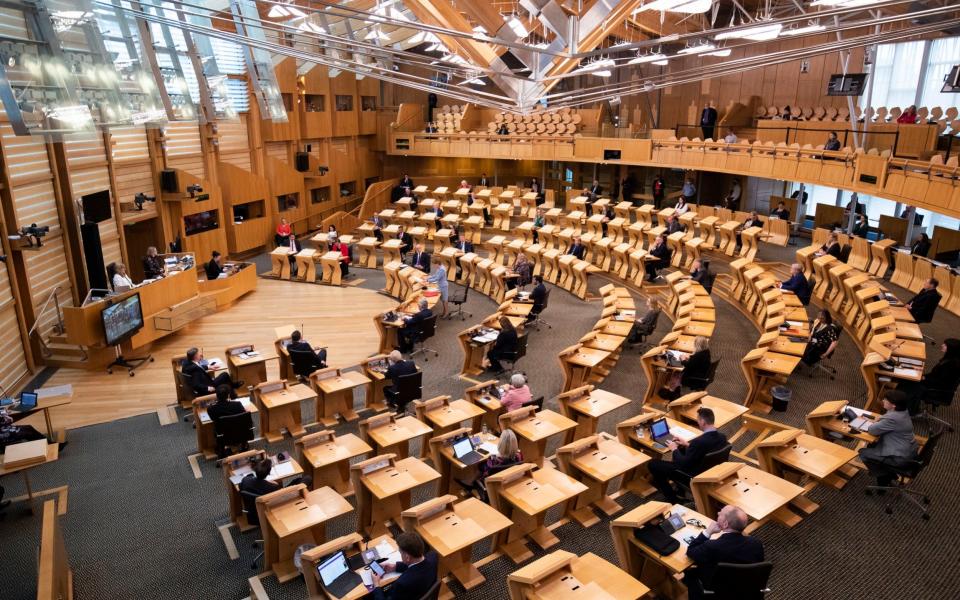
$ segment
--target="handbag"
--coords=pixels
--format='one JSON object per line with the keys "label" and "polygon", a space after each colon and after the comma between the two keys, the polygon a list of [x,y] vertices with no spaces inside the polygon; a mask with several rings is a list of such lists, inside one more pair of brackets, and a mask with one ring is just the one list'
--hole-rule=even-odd
{"label": "handbag", "polygon": [[648,524],[634,530],[634,534],[638,541],[662,556],[667,556],[677,551],[680,547],[680,542],[666,533],[659,525],[654,525]]}

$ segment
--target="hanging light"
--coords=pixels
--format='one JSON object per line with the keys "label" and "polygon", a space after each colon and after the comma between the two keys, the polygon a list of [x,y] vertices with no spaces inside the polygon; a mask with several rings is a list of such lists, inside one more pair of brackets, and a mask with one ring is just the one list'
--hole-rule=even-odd
{"label": "hanging light", "polygon": [[699,54],[712,51],[716,49],[716,46],[713,44],[709,42],[694,46],[689,46],[678,51],[677,54],[679,55],[692,54]]}
{"label": "hanging light", "polygon": [[279,5],[273,5],[268,13],[268,18],[278,18],[290,16],[292,14],[283,7]]}
{"label": "hanging light", "polygon": [[714,36],[714,40],[735,39],[747,39],[755,41],[765,41],[774,39],[778,37],[782,29],[782,24],[778,23],[769,23],[743,29],[722,32]]}
{"label": "hanging light", "polygon": [[652,64],[660,66],[665,66],[670,62],[666,59],[662,59],[664,60],[657,60],[652,62]]}
{"label": "hanging light", "polygon": [[732,51],[728,48],[724,48],[713,52],[704,53],[703,56],[724,57],[730,56]]}
{"label": "hanging light", "polygon": [[819,32],[825,30],[825,26],[817,24],[812,24],[807,26],[794,29],[785,30],[781,32],[781,36],[793,36]]}
{"label": "hanging light", "polygon": [[507,24],[517,37],[524,38],[528,36],[529,32],[520,19],[514,15],[506,19]]}
{"label": "hanging light", "polygon": [[714,0],[655,0],[652,2],[644,5],[634,11],[634,14],[647,11],[674,12],[689,14],[703,13],[708,11],[712,6]]}
{"label": "hanging light", "polygon": [[653,63],[657,63],[657,61],[665,61],[667,57],[661,53],[657,52],[652,54],[640,55],[630,60],[627,64],[636,64]]}

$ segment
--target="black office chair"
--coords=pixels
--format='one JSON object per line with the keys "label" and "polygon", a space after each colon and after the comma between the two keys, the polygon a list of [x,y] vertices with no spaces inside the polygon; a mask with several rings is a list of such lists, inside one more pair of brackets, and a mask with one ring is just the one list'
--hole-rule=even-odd
{"label": "black office chair", "polygon": [[399,377],[395,386],[391,386],[384,388],[384,395],[388,402],[399,408],[398,412],[404,412],[406,407],[411,401],[421,399],[422,397],[422,371]]}
{"label": "black office chair", "polygon": [[526,405],[528,406],[532,406],[536,407],[536,411],[538,412],[543,410],[543,406],[545,398],[544,396],[540,396]]}
{"label": "black office chair", "polygon": [[319,369],[325,368],[325,365],[318,358],[315,352],[311,350],[298,350],[288,349],[288,353],[290,357],[293,370],[298,379],[306,380],[310,374]]}
{"label": "black office chair", "polygon": [[838,260],[844,263],[846,263],[848,260],[852,250],[852,245],[845,245],[841,247],[839,255]]}
{"label": "black office chair", "polygon": [[[924,315],[919,317],[910,312],[918,326],[922,324],[928,324],[932,322],[934,315],[939,305],[934,307],[934,311],[928,316]],[[936,345],[936,339],[933,337],[925,333],[921,329],[921,334],[924,340],[928,340],[932,345]]]}
{"label": "black office chair", "polygon": [[514,370],[517,362],[526,355],[527,343],[528,337],[526,333],[518,334],[516,350],[510,351],[504,351],[501,355],[498,360],[503,368],[502,375],[509,377]]}
{"label": "black office chair", "polygon": [[886,514],[893,514],[893,503],[899,498],[904,498],[923,511],[921,516],[923,520],[929,520],[928,508],[930,503],[930,498],[924,493],[911,489],[922,471],[931,463],[943,430],[939,430],[930,436],[915,459],[907,461],[902,467],[892,469],[896,474],[896,480],[889,486],[872,485],[865,488],[870,492],[890,492],[885,508]]}
{"label": "black office chair", "polygon": [[245,450],[250,442],[255,438],[255,430],[251,413],[245,412],[221,418],[214,421],[215,436],[218,455],[221,459],[226,456],[226,448],[238,448]]}
{"label": "black office chair", "polygon": [[952,387],[943,389],[926,388],[920,398],[920,402],[924,405],[922,412],[911,407],[911,415],[918,413],[917,418],[926,420],[928,423],[935,422],[939,424],[947,430],[952,432],[954,428],[952,424],[936,416],[937,413],[941,407],[948,407],[952,405],[955,396],[960,385],[960,376],[953,383]]}
{"label": "black office chair", "polygon": [[417,600],[436,600],[439,598],[439,594],[442,583],[442,580],[438,577],[432,587],[422,596]]}
{"label": "black office chair", "polygon": [[463,322],[467,316],[468,317],[473,318],[472,314],[464,311],[463,306],[467,301],[469,291],[470,287],[466,285],[457,286],[452,296],[449,297],[449,302],[455,306],[456,310],[449,313],[445,318],[448,319],[452,319],[459,316]]}
{"label": "black office chair", "polygon": [[835,355],[837,346],[834,346],[832,350],[821,355],[819,360],[815,364],[811,366],[808,375],[811,379],[818,370],[826,373],[829,375],[830,380],[834,380],[838,370],[831,364],[831,358]]}
{"label": "black office chair", "polygon": [[530,314],[535,314],[535,319],[529,322],[526,326],[535,328],[539,331],[540,326],[544,325],[548,327],[548,329],[552,329],[552,326],[546,321],[541,316],[548,306],[551,289],[546,287],[546,292],[544,296],[543,303],[540,311]]}
{"label": "black office chair", "polygon": [[711,295],[714,282],[715,282],[716,274],[710,271],[708,271],[704,278],[703,282],[701,284],[707,293]]}
{"label": "black office chair", "polygon": [[684,386],[688,388],[691,391],[701,391],[706,389],[714,380],[717,369],[721,359],[715,361],[712,361],[706,377],[701,378],[695,377],[687,377]]}
{"label": "black office chair", "polygon": [[768,561],[760,563],[746,564],[718,563],[710,582],[704,585],[704,594],[715,600],[762,600],[769,590],[767,584],[774,565]]}
{"label": "black office chair", "polygon": [[[260,528],[259,516],[256,507],[256,499],[260,496],[252,492],[240,490],[242,505],[242,512],[246,514],[248,523],[255,527]],[[265,550],[261,550],[254,558],[251,562],[250,569],[257,569],[258,563],[264,555]],[[255,539],[252,545],[254,549],[263,547],[264,539]]]}
{"label": "black office chair", "polygon": [[[195,393],[188,377],[179,370],[176,373],[177,384],[184,398],[191,402],[198,396]],[[192,411],[188,411],[186,415],[183,418],[184,422],[190,422],[194,420],[194,415]],[[194,428],[196,427],[194,423]]]}
{"label": "black office chair", "polygon": [[[435,335],[436,328],[437,316],[434,315],[417,323],[417,327],[411,339],[414,349],[409,356],[412,357],[422,353],[425,361],[428,361],[428,353],[432,353],[436,356],[440,356],[438,352],[425,346],[425,341]],[[420,348],[416,348],[417,344],[419,344]]]}
{"label": "black office chair", "polygon": [[486,478],[504,471],[521,463],[514,461],[509,461],[493,467],[488,470],[485,477],[482,479],[477,478],[471,490],[476,492],[479,499],[486,503],[490,503],[486,482]]}
{"label": "black office chair", "polygon": [[[732,450],[732,444],[728,444],[713,451],[706,453],[701,462],[701,467],[700,474],[718,465],[728,461]],[[690,480],[696,475],[678,470],[678,473],[683,476],[678,480],[673,481],[684,490],[685,494],[690,492]]]}
{"label": "black office chair", "polygon": [[660,314],[660,312],[655,313],[653,321],[651,323],[641,326],[638,325],[634,333],[635,337],[629,338],[627,344],[630,347],[634,347],[638,346],[642,349],[646,349],[653,346],[646,342],[647,337],[653,334],[656,328]]}

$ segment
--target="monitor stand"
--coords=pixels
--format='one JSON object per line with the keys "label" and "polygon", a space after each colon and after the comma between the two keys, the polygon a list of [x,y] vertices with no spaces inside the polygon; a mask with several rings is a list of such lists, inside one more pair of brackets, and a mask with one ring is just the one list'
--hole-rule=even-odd
{"label": "monitor stand", "polygon": [[140,367],[145,363],[154,361],[152,355],[148,355],[144,357],[132,358],[127,359],[122,356],[120,345],[114,346],[116,357],[114,361],[107,366],[108,375],[113,373],[113,367],[119,367],[126,368],[130,377],[135,376],[135,370]]}

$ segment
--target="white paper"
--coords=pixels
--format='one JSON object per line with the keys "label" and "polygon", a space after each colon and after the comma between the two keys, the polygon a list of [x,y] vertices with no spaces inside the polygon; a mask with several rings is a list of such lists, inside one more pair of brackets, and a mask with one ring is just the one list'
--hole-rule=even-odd
{"label": "white paper", "polygon": [[72,384],[62,384],[64,385],[53,386],[41,388],[36,391],[38,398],[55,397],[53,396],[70,395],[72,392]]}
{"label": "white paper", "polygon": [[484,442],[478,447],[488,452],[489,452],[489,456],[499,456],[498,449],[497,445],[490,442]]}
{"label": "white paper", "polygon": [[295,470],[291,461],[287,461],[274,465],[268,478],[269,479],[277,479],[292,475]]}
{"label": "white paper", "polygon": [[376,547],[377,552],[381,558],[389,556],[393,551],[392,546],[385,541],[381,541]]}
{"label": "white paper", "polygon": [[670,428],[670,432],[673,436],[684,440],[688,442],[692,440],[700,435],[700,433],[681,427],[674,426]]}
{"label": "white paper", "polygon": [[247,396],[243,397],[237,398],[237,401],[241,403],[244,406],[245,410],[250,410],[253,406],[249,396]]}

